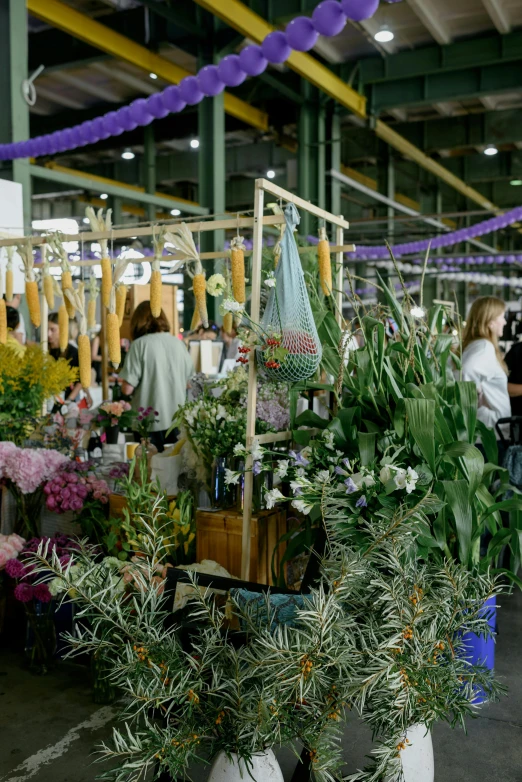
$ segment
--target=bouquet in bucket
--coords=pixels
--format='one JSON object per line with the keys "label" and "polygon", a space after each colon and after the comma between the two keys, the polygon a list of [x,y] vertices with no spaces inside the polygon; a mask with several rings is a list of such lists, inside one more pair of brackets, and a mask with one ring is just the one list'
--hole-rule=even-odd
{"label": "bouquet in bucket", "polygon": [[121,429],[126,429],[132,427],[135,418],[135,414],[131,407],[130,403],[123,401],[117,401],[115,402],[104,402],[99,408],[97,419],[99,426],[105,430],[117,426]]}

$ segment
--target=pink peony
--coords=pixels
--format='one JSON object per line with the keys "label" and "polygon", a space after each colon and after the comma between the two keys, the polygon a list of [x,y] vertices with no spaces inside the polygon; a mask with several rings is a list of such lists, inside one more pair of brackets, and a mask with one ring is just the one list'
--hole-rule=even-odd
{"label": "pink peony", "polygon": [[2,550],[7,554],[8,559],[15,558],[18,556],[18,551],[9,542],[5,542],[2,546]]}
{"label": "pink peony", "polygon": [[24,538],[13,532],[8,539],[9,544],[18,552],[22,551],[26,542]]}
{"label": "pink peony", "polygon": [[5,567],[6,572],[11,578],[20,579],[24,578],[27,574],[26,569],[21,561],[13,558],[8,560]]}
{"label": "pink peony", "polygon": [[4,548],[0,548],[0,570],[2,570],[10,560],[7,554],[3,549]]}
{"label": "pink peony", "polygon": [[30,602],[33,598],[33,588],[30,584],[22,582],[15,587],[14,593],[14,597],[19,601],[25,603]]}
{"label": "pink peony", "polygon": [[5,466],[5,474],[13,484],[15,484],[22,494],[30,494],[35,492],[46,478],[47,472],[45,458],[42,453],[35,449],[26,449],[20,448],[8,455]]}
{"label": "pink peony", "polygon": [[43,603],[48,603],[52,600],[52,596],[50,592],[47,584],[39,584],[34,587],[34,598],[39,601]]}

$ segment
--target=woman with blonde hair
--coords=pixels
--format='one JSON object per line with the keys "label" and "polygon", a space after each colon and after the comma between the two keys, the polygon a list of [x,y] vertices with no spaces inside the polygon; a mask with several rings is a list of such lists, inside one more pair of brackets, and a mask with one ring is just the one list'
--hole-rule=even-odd
{"label": "woman with blonde hair", "polygon": [[500,418],[508,418],[512,415],[508,390],[507,368],[498,343],[506,324],[505,311],[505,303],[497,297],[487,296],[475,300],[468,314],[463,336],[462,373],[464,380],[473,381],[477,385],[478,397],[478,419],[488,427],[493,429]]}

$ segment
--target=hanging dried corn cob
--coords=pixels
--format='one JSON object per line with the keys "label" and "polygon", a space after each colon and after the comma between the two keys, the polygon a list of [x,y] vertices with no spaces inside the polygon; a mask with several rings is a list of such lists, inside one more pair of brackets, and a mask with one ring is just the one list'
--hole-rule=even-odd
{"label": "hanging dried corn cob", "polygon": [[[198,251],[195,245],[191,231],[185,223],[182,223],[165,234],[165,241],[173,244],[186,258],[173,267],[172,272],[185,262],[187,272],[193,279],[193,288],[196,304],[196,308],[204,328],[208,328],[208,315],[206,301],[206,281]],[[193,273],[188,267],[188,262],[193,262]]]}
{"label": "hanging dried corn cob", "polygon": [[54,294],[53,279],[49,269],[49,262],[47,258],[48,249],[49,249],[47,244],[43,244],[41,247],[43,290],[49,310],[54,310]]}
{"label": "hanging dried corn cob", "polygon": [[13,246],[9,246],[6,248],[7,256],[7,261],[5,281],[5,296],[7,303],[11,302],[13,299],[13,284],[14,286],[13,277],[13,271],[12,266],[15,249]]}
{"label": "hanging dried corn cob", "polygon": [[163,226],[159,229],[159,233],[156,237],[153,233],[154,257],[151,266],[150,303],[152,317],[157,318],[160,316],[162,307],[162,283],[160,267],[160,261],[162,256],[165,243],[165,227]]}
{"label": "hanging dried corn cob", "polygon": [[223,328],[226,333],[229,334],[231,333],[233,325],[233,317],[231,312],[226,312],[224,316],[223,317]]}
{"label": "hanging dried corn cob", "polygon": [[40,303],[39,299],[38,288],[34,271],[34,261],[32,244],[29,239],[23,243],[17,243],[18,251],[23,262],[25,274],[25,294],[30,318],[33,325],[38,328],[41,323]]}
{"label": "hanging dried corn cob", "polygon": [[[232,299],[231,277],[230,264],[229,260],[225,260],[225,280],[226,286],[223,300]],[[223,306],[221,306],[221,314],[223,314],[223,328],[226,333],[230,335],[234,324],[232,312],[224,311]]]}
{"label": "hanging dried corn cob", "polygon": [[319,272],[319,276],[322,289],[325,296],[330,296],[332,292],[332,274],[330,254],[330,246],[326,235],[326,231],[323,226],[319,231],[319,238],[320,240],[317,246]]}
{"label": "hanging dried corn cob", "polygon": [[116,369],[121,362],[120,326],[116,309],[116,289],[118,281],[122,278],[127,268],[129,261],[123,258],[118,258],[114,270],[113,283],[110,294],[109,309],[106,322],[107,330],[107,341],[109,360]]}
{"label": "hanging dried corn cob", "polygon": [[96,326],[96,308],[97,298],[99,291],[96,279],[94,275],[92,275],[89,281],[89,296],[87,318],[87,325],[88,329],[94,329]]}
{"label": "hanging dried corn cob", "polygon": [[234,298],[238,303],[244,304],[246,300],[245,277],[245,262],[244,257],[245,247],[243,237],[238,235],[232,239],[231,244],[230,256],[231,260],[232,290]]}
{"label": "hanging dried corn cob", "polygon": [[[102,281],[101,285],[102,301],[104,306],[108,308],[110,303],[111,290],[113,285],[112,266],[108,251],[108,239],[100,239],[101,255]],[[86,207],[86,215],[89,220],[92,231],[111,231],[112,225],[111,214],[112,210],[107,210],[105,220],[103,217],[103,209],[98,210],[96,214],[92,207]]]}
{"label": "hanging dried corn cob", "polygon": [[55,296],[59,298],[60,302],[58,310],[59,343],[60,353],[65,353],[69,340],[69,318],[61,287],[55,279],[53,279],[54,292]]}
{"label": "hanging dried corn cob", "polygon": [[80,317],[78,343],[78,353],[80,381],[83,388],[88,389],[91,384],[91,352],[90,341],[87,332],[87,323],[85,303],[85,288],[84,283],[79,283],[77,289],[66,289],[65,296],[73,303],[75,310],[79,312]]}
{"label": "hanging dried corn cob", "polygon": [[6,344],[7,338],[7,325],[6,302],[3,297],[4,293],[4,276],[0,267],[0,344]]}
{"label": "hanging dried corn cob", "polygon": [[47,242],[52,251],[54,256],[59,260],[62,272],[61,279],[61,288],[64,301],[70,319],[74,318],[75,314],[74,303],[64,294],[68,290],[72,290],[73,287],[72,278],[71,266],[68,260],[68,256],[61,239],[58,233],[48,236]]}
{"label": "hanging dried corn cob", "polygon": [[128,289],[126,285],[120,282],[116,287],[116,311],[118,319],[119,327],[120,329],[123,322],[125,311],[125,307],[127,296]]}
{"label": "hanging dried corn cob", "polygon": [[201,323],[201,320],[199,312],[197,308],[197,306],[194,310],[191,321],[190,327],[190,331],[195,331]]}

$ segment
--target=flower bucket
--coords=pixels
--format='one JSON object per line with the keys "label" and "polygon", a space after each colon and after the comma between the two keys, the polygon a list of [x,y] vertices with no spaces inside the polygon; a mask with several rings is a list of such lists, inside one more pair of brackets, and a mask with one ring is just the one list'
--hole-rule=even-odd
{"label": "flower bucket", "polygon": [[[417,724],[407,730],[405,739],[406,747],[400,754],[402,770],[401,782],[434,782],[434,760],[432,739],[431,732],[427,730],[425,724]],[[395,777],[389,777],[386,782],[395,782]]]}
{"label": "flower bucket", "polygon": [[[478,636],[472,632],[463,634],[464,654],[472,665],[481,665],[485,667],[489,670],[494,670],[495,656],[495,638]],[[486,601],[481,612],[482,616],[488,614],[488,624],[492,631],[495,632],[497,623],[497,612],[496,595]],[[476,694],[473,703],[477,705],[484,703],[487,699],[482,688],[477,687]]]}
{"label": "flower bucket", "polygon": [[284,782],[282,771],[272,750],[269,749],[263,752],[255,753],[248,764],[233,752],[229,758],[224,752],[220,752],[216,757],[212,765],[207,782],[250,782]]}
{"label": "flower bucket", "polygon": [[110,426],[105,429],[106,443],[110,445],[115,445],[118,443],[119,429],[119,424],[114,426]]}

